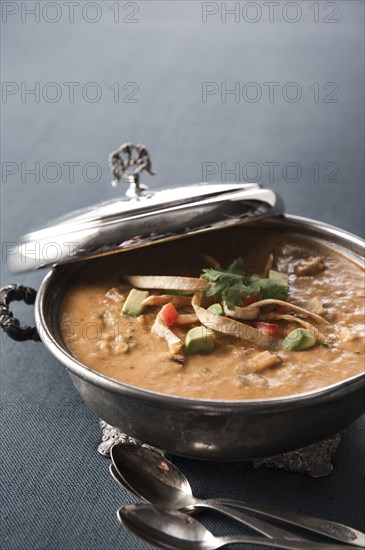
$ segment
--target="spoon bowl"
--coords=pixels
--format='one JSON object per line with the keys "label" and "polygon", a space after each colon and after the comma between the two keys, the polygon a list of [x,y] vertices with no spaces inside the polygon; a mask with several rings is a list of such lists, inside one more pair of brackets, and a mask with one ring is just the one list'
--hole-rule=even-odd
{"label": "spoon bowl", "polygon": [[193,496],[190,484],[182,472],[174,464],[151,449],[133,444],[126,444],[122,443],[112,447],[111,454],[113,465],[122,484],[137,496],[152,504],[172,510],[192,510],[196,508],[210,508],[236,520],[270,538],[278,537],[290,540],[305,540],[289,531],[279,528],[243,512],[236,510],[214,500],[207,500],[198,499]]}
{"label": "spoon bowl", "polygon": [[313,543],[308,541],[290,541],[282,539],[271,540],[263,537],[230,536],[216,537],[197,520],[186,514],[176,510],[168,510],[157,508],[147,504],[128,505],[119,509],[117,513],[118,519],[129,529],[142,539],[158,547],[173,550],[215,550],[224,546],[235,543],[259,545],[280,548],[288,550],[343,550],[351,547],[346,545]]}
{"label": "spoon bowl", "polygon": [[296,526],[337,541],[357,546],[364,547],[365,535],[356,529],[331,521],[292,513],[265,509],[247,503],[218,499],[201,500],[194,497],[189,482],[181,471],[171,462],[149,447],[126,443],[120,443],[113,446],[111,450],[112,463],[110,470],[112,476],[129,491],[144,501],[167,509],[182,510],[191,512],[200,508],[211,508],[236,520],[271,538],[276,537],[291,540],[306,540],[298,535],[263,521],[242,511],[256,512],[264,516]]}
{"label": "spoon bowl", "polygon": [[114,445],[111,450],[111,457],[117,476],[122,483],[128,485],[134,494],[143,500],[157,505],[161,504],[166,508],[177,509],[192,506],[195,500],[192,493],[191,487],[187,479],[181,471],[172,463],[165,458],[160,454],[146,447],[133,444],[126,443]]}

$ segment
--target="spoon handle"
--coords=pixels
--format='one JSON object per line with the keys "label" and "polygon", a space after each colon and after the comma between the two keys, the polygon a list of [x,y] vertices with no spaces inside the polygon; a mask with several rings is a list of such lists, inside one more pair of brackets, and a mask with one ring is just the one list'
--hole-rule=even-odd
{"label": "spoon handle", "polygon": [[351,527],[339,523],[324,519],[307,516],[289,512],[284,512],[262,508],[253,505],[231,500],[219,499],[214,499],[215,503],[227,506],[231,506],[245,510],[258,513],[264,516],[283,521],[289,524],[297,526],[318,534],[326,536],[335,540],[356,546],[365,547],[365,534]]}
{"label": "spoon handle", "polygon": [[272,539],[276,537],[283,540],[292,541],[304,541],[307,540],[287,530],[275,526],[250,515],[220,503],[216,500],[206,499],[208,500],[196,500],[194,504],[196,506],[208,508],[212,509],[240,522],[266,536]]}
{"label": "spoon handle", "polygon": [[217,537],[213,540],[216,544],[213,548],[219,548],[231,544],[248,544],[273,547],[288,550],[345,550],[353,547],[346,545],[340,544],[309,542],[311,541],[291,541],[280,539],[276,539],[272,540],[259,537],[233,536],[227,536],[223,537]]}

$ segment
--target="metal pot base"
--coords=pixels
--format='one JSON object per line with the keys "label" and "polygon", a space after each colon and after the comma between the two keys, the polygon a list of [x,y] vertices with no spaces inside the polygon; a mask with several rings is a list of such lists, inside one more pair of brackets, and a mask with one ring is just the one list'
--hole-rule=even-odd
{"label": "metal pot base", "polygon": [[[341,441],[344,431],[316,443],[301,448],[297,450],[269,457],[251,460],[254,467],[257,468],[264,466],[277,469],[282,469],[289,472],[305,474],[311,477],[323,477],[329,475],[333,470],[332,459]],[[98,452],[105,457],[110,457],[110,450],[112,446],[118,443],[132,443],[138,445],[144,445],[150,447],[164,456],[165,451],[144,444],[104,421],[100,419],[100,426],[102,433],[102,440],[98,447]]]}

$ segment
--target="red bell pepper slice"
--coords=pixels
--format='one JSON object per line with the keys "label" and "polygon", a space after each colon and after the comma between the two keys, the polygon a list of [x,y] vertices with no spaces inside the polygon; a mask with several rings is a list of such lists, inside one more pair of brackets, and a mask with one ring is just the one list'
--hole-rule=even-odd
{"label": "red bell pepper slice", "polygon": [[286,314],[290,308],[290,302],[291,302],[290,298],[288,298],[285,300],[288,304],[288,306],[280,305],[276,305],[276,311],[281,314]]}
{"label": "red bell pepper slice", "polygon": [[159,313],[159,315],[162,320],[166,325],[170,327],[171,326],[175,323],[179,316],[179,314],[174,305],[171,302],[165,305],[164,305]]}
{"label": "red bell pepper slice", "polygon": [[259,300],[260,298],[260,294],[256,294],[252,293],[250,295],[246,297],[242,297],[242,306],[244,307],[248,306],[253,303]]}
{"label": "red bell pepper slice", "polygon": [[271,337],[274,337],[276,333],[278,328],[278,324],[272,323],[260,322],[256,322],[252,324],[257,330],[261,331]]}

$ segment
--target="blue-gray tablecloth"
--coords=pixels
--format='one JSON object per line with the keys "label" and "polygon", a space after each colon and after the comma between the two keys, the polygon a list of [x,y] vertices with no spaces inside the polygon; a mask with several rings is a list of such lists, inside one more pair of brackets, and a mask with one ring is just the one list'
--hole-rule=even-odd
{"label": "blue-gray tablecloth", "polygon": [[[257,180],[283,194],[288,211],[331,223],[358,234],[363,234],[364,184],[364,6],[361,1],[311,2],[113,2],[73,2],[2,2],[2,178],[1,183],[2,285],[15,281],[38,288],[44,272],[13,276],[7,270],[7,253],[18,236],[68,211],[112,197],[123,191],[111,188],[106,155],[124,141],[147,144],[158,176],[143,180],[153,187],[200,181]],[[39,344],[29,342],[21,345],[2,336],[1,391],[1,515],[1,546],[4,550],[41,549],[135,549],[147,547],[118,525],[115,513],[120,504],[134,501],[108,476],[108,462],[96,452],[100,434],[97,420],[84,408],[65,369]],[[229,497],[338,520],[364,530],[364,416],[349,428],[334,459],[335,471],[327,478],[315,479],[282,471],[256,470],[249,464],[205,463],[178,458],[197,495]],[[32,308],[19,304],[13,308],[24,322],[32,322]],[[219,534],[224,525],[213,515],[210,526]]]}

